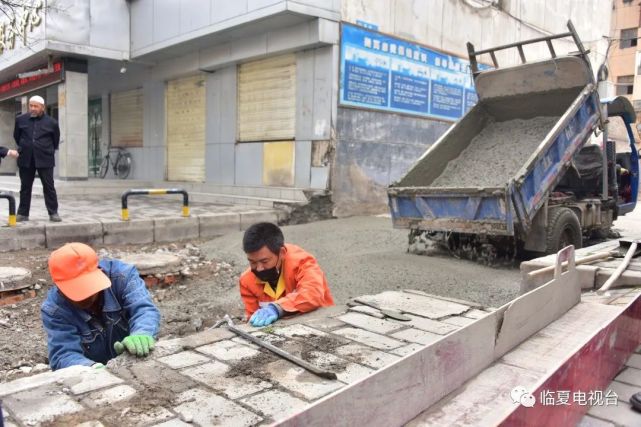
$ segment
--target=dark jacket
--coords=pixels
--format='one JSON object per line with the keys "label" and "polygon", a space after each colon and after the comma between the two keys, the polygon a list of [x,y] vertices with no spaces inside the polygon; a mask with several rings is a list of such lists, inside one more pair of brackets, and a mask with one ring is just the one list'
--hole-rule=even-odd
{"label": "dark jacket", "polygon": [[77,308],[64,298],[55,285],[49,291],[47,297],[40,308],[44,328],[47,334],[50,367],[54,370],[74,365],[84,365],[89,366],[96,362],[104,363],[117,356],[113,346],[116,341],[120,341],[129,335],[140,334],[156,337],[159,331],[160,315],[135,267],[117,260],[104,259],[99,262],[99,268],[111,279],[111,286],[103,291],[103,309],[100,318],[93,317],[88,311]]}
{"label": "dark jacket", "polygon": [[45,114],[39,117],[32,118],[29,113],[20,115],[16,118],[14,130],[14,139],[18,147],[19,156],[17,163],[19,167],[30,167],[33,161],[36,168],[49,168],[55,166],[54,152],[58,149],[60,137],[60,132],[58,124],[56,120]]}

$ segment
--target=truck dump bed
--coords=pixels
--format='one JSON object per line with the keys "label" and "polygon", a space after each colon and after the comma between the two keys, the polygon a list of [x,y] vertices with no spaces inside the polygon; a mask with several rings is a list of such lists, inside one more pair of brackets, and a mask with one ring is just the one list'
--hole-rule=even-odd
{"label": "truck dump bed", "polygon": [[582,57],[566,56],[544,61],[482,72],[474,79],[480,102],[432,145],[403,178],[388,188],[389,200],[394,226],[398,228],[496,235],[514,235],[516,222],[526,231],[534,216],[563,175],[575,153],[585,143],[600,121],[600,108],[589,65]]}

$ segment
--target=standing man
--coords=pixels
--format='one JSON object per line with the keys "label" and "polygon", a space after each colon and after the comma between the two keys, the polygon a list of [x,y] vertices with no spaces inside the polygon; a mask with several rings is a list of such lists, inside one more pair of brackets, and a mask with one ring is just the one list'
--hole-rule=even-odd
{"label": "standing man", "polygon": [[114,259],[104,259],[99,261],[96,252],[90,247],[81,243],[69,243],[52,252],[48,262],[50,273],[54,283],[41,307],[43,325],[47,335],[50,367],[54,370],[75,365],[82,365],[100,368],[111,359],[125,351],[140,357],[147,356],[153,348],[159,330],[160,314],[135,267]]}
{"label": "standing man", "polygon": [[57,121],[45,114],[45,103],[43,98],[39,96],[32,96],[29,101],[29,112],[16,117],[14,132],[14,139],[18,147],[19,157],[17,161],[21,183],[19,207],[16,218],[18,222],[28,221],[30,208],[33,182],[37,171],[42,184],[45,202],[50,221],[57,222],[61,221],[58,211],[58,204],[56,192],[54,185],[53,171],[55,164],[54,153],[59,148],[60,132]]}
{"label": "standing man", "polygon": [[245,232],[243,239],[243,249],[251,266],[240,276],[240,291],[247,317],[252,325],[258,327],[269,325],[286,314],[303,313],[334,304],[325,275],[313,256],[297,246],[284,243],[283,233],[277,225],[265,222],[252,225]]}

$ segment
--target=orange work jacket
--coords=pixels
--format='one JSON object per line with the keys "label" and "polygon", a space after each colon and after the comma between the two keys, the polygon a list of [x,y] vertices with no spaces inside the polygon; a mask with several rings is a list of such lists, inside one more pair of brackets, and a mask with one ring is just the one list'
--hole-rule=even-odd
{"label": "orange work jacket", "polygon": [[286,312],[308,312],[320,307],[335,305],[329,289],[325,275],[317,263],[315,258],[298,246],[290,244],[285,244],[286,253],[282,261],[281,272],[278,285],[275,292],[267,282],[263,282],[254,275],[249,267],[240,277],[240,293],[245,306],[246,314],[248,318],[259,308],[259,302],[275,302]]}

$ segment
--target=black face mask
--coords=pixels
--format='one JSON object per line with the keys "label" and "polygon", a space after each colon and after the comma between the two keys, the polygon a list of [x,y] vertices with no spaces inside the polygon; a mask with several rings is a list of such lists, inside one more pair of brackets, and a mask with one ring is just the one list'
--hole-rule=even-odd
{"label": "black face mask", "polygon": [[260,271],[253,269],[251,270],[257,278],[264,282],[267,282],[273,285],[277,283],[280,275],[280,271],[278,269],[276,265],[274,267]]}

